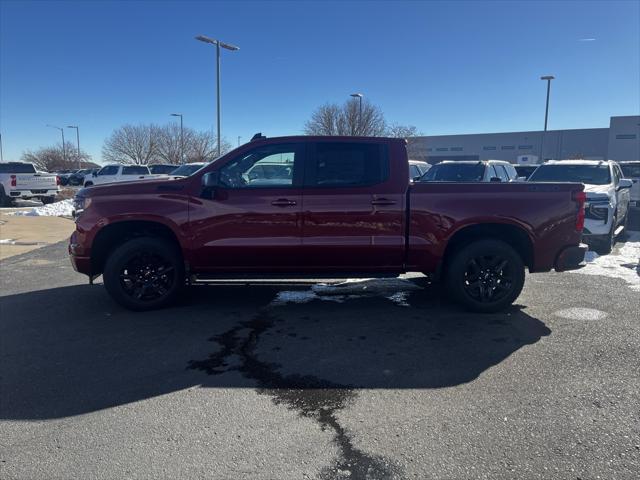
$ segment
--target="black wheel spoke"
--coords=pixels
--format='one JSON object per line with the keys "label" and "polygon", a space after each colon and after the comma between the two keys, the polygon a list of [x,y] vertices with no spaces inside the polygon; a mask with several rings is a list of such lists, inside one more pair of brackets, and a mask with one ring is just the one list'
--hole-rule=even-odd
{"label": "black wheel spoke", "polygon": [[141,251],[135,253],[126,263],[121,270],[119,276],[121,285],[125,293],[131,297],[139,301],[153,301],[161,298],[169,293],[175,281],[175,267],[166,259],[157,254],[145,251]]}
{"label": "black wheel spoke", "polygon": [[481,255],[473,258],[468,261],[464,279],[464,287],[470,297],[482,303],[488,303],[498,301],[508,294],[513,284],[509,267],[509,260],[499,255]]}

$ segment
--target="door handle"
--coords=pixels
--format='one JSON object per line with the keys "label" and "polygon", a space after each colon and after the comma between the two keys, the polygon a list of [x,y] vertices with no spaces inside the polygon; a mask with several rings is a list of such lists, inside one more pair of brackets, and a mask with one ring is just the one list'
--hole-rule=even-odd
{"label": "door handle", "polygon": [[274,206],[286,207],[287,206],[294,206],[298,203],[295,201],[290,200],[286,199],[279,199],[274,201],[270,203]]}
{"label": "door handle", "polygon": [[376,199],[371,201],[371,205],[381,206],[388,205],[394,205],[397,203],[393,200],[392,200],[384,198],[379,198],[381,199]]}

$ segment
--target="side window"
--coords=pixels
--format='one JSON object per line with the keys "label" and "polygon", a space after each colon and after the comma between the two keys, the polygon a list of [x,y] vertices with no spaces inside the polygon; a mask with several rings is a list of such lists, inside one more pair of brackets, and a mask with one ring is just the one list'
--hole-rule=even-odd
{"label": "side window", "polygon": [[503,165],[494,165],[495,170],[496,168],[497,175],[502,181],[503,182],[509,182],[509,177]]}
{"label": "side window", "polygon": [[302,150],[304,144],[278,144],[259,147],[248,152],[226,164],[220,171],[220,183],[229,188],[276,187],[288,187],[293,185],[294,173],[297,164],[296,158]]}
{"label": "side window", "polygon": [[119,167],[117,166],[105,166],[96,174],[100,176],[111,175],[115,175],[118,173]]}
{"label": "side window", "polygon": [[505,166],[505,167],[510,180],[513,181],[517,179],[518,175],[516,170],[514,166],[510,165]]}
{"label": "side window", "polygon": [[612,168],[613,172],[614,184],[616,186],[618,185],[621,178],[620,172],[618,170],[617,166],[613,165]]}
{"label": "side window", "polygon": [[422,173],[417,165],[410,165],[410,178],[412,179],[418,177],[419,177],[423,174]]}
{"label": "side window", "polygon": [[305,185],[312,186],[367,186],[382,183],[389,178],[389,164],[388,151],[385,145],[363,143],[335,142],[320,142],[316,144],[315,154],[311,161]]}
{"label": "side window", "polygon": [[490,164],[488,167],[489,172],[488,179],[489,180],[494,177],[500,178],[498,174],[497,170],[494,165]]}

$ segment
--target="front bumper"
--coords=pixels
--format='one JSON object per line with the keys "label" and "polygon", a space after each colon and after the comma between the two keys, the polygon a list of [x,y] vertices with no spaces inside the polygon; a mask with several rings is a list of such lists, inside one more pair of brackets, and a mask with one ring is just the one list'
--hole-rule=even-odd
{"label": "front bumper", "polygon": [[582,243],[577,246],[573,246],[567,247],[560,252],[556,258],[554,269],[559,272],[578,269],[584,266],[584,258],[589,246]]}

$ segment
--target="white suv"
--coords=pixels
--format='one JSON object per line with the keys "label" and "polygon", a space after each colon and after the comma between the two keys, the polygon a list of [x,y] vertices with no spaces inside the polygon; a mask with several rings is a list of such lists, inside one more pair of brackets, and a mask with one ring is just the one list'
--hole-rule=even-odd
{"label": "white suv", "polygon": [[492,160],[456,161],[446,160],[432,166],[420,179],[421,182],[510,182],[523,180],[518,175],[514,166],[508,162],[499,160]]}
{"label": "white suv", "polygon": [[577,160],[564,160],[562,161],[549,161],[538,167],[528,180],[534,182],[576,182],[585,184],[587,199],[585,206],[585,226],[583,235],[586,243],[600,254],[608,254],[614,246],[616,236],[624,229],[628,220],[631,180],[623,178],[623,174],[619,164],[613,161]]}
{"label": "white suv", "polygon": [[96,185],[129,181],[156,179],[167,175],[157,174],[155,175],[150,173],[149,168],[145,165],[124,165],[114,164],[105,166],[91,176],[85,176],[83,186],[88,187]]}

